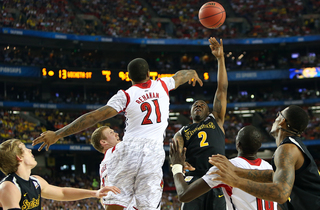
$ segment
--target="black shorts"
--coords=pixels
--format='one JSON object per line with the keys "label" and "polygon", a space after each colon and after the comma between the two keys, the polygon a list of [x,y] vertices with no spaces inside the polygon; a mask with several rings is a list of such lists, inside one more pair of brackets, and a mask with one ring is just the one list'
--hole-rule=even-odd
{"label": "black shorts", "polygon": [[[223,192],[221,188],[213,188],[213,189],[190,202],[186,203],[183,203],[181,207],[181,210],[226,210],[226,203],[225,198]],[[194,181],[196,180],[195,176],[192,181]]]}

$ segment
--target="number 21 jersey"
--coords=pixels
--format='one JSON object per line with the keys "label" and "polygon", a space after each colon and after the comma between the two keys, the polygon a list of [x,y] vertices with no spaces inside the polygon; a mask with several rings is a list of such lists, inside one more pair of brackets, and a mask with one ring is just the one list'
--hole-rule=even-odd
{"label": "number 21 jersey", "polygon": [[119,90],[106,104],[119,112],[125,111],[126,123],[125,133],[123,139],[125,141],[131,137],[140,138],[153,139],[159,142],[163,142],[166,127],[167,129],[169,114],[169,107],[170,103],[169,98],[169,92],[175,88],[175,82],[172,76],[155,80],[149,80],[145,83],[137,84],[132,86],[126,90]]}

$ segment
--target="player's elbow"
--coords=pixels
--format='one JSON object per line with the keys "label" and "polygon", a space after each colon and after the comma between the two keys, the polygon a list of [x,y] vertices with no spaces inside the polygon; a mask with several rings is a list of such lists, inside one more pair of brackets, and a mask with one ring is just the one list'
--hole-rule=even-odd
{"label": "player's elbow", "polygon": [[178,198],[180,202],[188,203],[189,202],[193,200],[194,198],[191,196],[185,193],[181,194],[178,194]]}
{"label": "player's elbow", "polygon": [[288,201],[288,197],[286,196],[280,196],[280,198],[279,196],[277,200],[275,200],[275,201],[280,204],[283,204]]}

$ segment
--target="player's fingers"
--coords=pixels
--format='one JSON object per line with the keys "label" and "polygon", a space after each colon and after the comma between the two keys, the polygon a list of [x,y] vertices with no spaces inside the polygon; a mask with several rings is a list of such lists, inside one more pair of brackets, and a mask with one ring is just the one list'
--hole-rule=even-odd
{"label": "player's fingers", "polygon": [[197,78],[197,82],[198,82],[200,86],[203,86],[203,81],[199,78]]}
{"label": "player's fingers", "polygon": [[38,151],[41,151],[42,150],[45,145],[46,147],[46,143],[44,143],[39,147]]}
{"label": "player's fingers", "polygon": [[196,84],[197,80],[198,79],[194,78],[192,80],[192,86],[194,87]]}
{"label": "player's fingers", "polygon": [[173,154],[177,152],[176,148],[176,144],[175,140],[173,140],[171,150],[172,148],[172,154]]}
{"label": "player's fingers", "polygon": [[178,145],[179,145],[177,140],[174,140],[174,152],[177,152],[178,150]]}
{"label": "player's fingers", "polygon": [[182,157],[185,157],[186,153],[186,148],[184,146],[182,153]]}
{"label": "player's fingers", "polygon": [[211,43],[213,43],[214,45],[218,42],[217,41],[215,37],[211,37]]}
{"label": "player's fingers", "polygon": [[44,136],[41,136],[37,137],[35,140],[34,139],[32,144],[33,146],[42,142],[43,142]]}
{"label": "player's fingers", "polygon": [[116,194],[117,194],[121,192],[120,189],[114,186],[112,186],[110,190]]}
{"label": "player's fingers", "polygon": [[223,41],[224,40],[220,39],[220,44],[223,48]]}
{"label": "player's fingers", "polygon": [[46,149],[46,151],[48,151],[50,146],[51,145],[47,144]]}
{"label": "player's fingers", "polygon": [[46,131],[42,133],[39,135],[41,136],[47,133],[49,131]]}

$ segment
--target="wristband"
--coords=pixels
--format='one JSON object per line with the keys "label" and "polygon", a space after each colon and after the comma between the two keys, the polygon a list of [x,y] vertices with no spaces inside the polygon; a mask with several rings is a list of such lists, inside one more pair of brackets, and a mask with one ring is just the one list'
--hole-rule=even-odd
{"label": "wristband", "polygon": [[178,173],[182,173],[184,176],[183,171],[183,165],[179,164],[175,164],[173,165],[171,171],[172,169],[173,176]]}

